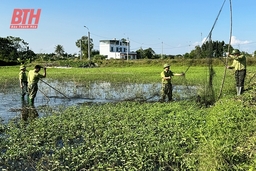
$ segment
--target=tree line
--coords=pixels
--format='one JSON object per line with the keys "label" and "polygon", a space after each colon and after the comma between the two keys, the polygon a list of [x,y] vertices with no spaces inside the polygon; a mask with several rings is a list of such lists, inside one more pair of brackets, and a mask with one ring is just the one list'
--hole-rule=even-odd
{"label": "tree line", "polygon": [[[88,36],[83,36],[74,43],[80,50],[80,54],[71,54],[65,53],[64,47],[60,44],[56,45],[53,53],[49,54],[36,54],[31,50],[29,48],[29,43],[18,37],[8,36],[6,37],[0,37],[0,59],[1,63],[23,63],[30,62],[36,59],[40,58],[43,60],[54,60],[71,58],[78,57],[82,59],[88,59],[88,53],[89,51],[92,58],[104,59],[105,57],[103,55],[99,55],[99,51],[93,49],[94,46],[93,39],[88,40]],[[162,54],[156,54],[154,50],[151,48],[144,49],[140,48],[141,49],[136,50],[137,55],[137,59],[159,59],[178,58],[183,57],[181,58],[190,59],[207,58],[211,57],[214,58],[218,58],[225,57],[228,52],[228,47],[230,52],[233,50],[233,47],[227,44],[223,41],[207,41],[201,46],[197,46],[190,52],[183,54],[174,55]],[[248,57],[252,56],[246,52],[241,52]],[[88,46],[91,49],[88,51]],[[256,55],[256,50],[253,54]],[[90,46],[87,44],[90,43]]]}

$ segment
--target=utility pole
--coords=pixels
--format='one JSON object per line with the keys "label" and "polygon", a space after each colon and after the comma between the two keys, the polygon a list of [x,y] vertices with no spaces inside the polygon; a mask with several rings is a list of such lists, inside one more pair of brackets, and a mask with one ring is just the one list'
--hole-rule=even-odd
{"label": "utility pole", "polygon": [[116,59],[116,38],[113,40],[115,40],[114,49],[115,54],[115,58],[113,59]]}
{"label": "utility pole", "polygon": [[84,27],[88,29],[88,60],[90,60],[90,35],[89,28],[85,26]]}
{"label": "utility pole", "polygon": [[128,62],[129,54],[129,38],[127,38],[127,60]]}

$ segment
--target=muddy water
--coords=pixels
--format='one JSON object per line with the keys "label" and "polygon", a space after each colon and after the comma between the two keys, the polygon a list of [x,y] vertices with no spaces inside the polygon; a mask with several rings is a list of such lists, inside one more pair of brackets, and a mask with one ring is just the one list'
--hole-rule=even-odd
{"label": "muddy water", "polygon": [[[154,84],[129,84],[121,83],[117,84],[107,82],[95,83],[78,84],[74,82],[54,82],[46,80],[43,82],[39,82],[39,90],[35,99],[35,107],[40,116],[43,116],[49,114],[54,111],[59,111],[69,106],[82,104],[85,103],[104,103],[109,102],[128,101],[141,101],[150,102],[158,101],[160,97],[161,84],[158,83]],[[12,85],[11,87],[5,88],[0,89],[0,116],[3,122],[7,122],[13,118],[19,118],[21,114],[22,105],[22,101],[20,95],[20,88],[16,85]],[[175,100],[186,99],[195,96],[195,87],[179,86],[174,85],[173,92],[173,96]]]}

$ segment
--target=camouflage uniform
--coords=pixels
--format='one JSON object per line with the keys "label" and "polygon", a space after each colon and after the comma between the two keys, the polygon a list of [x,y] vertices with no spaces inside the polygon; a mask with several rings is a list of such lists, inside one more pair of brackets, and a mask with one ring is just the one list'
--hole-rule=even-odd
{"label": "camouflage uniform", "polygon": [[164,77],[168,77],[172,78],[170,77],[174,76],[173,72],[169,70],[170,71],[165,72],[167,71],[162,71],[161,74],[162,82],[161,97],[161,101],[163,101],[164,102],[166,98],[166,96],[168,97],[168,101],[172,101],[172,86],[171,79],[164,79]]}
{"label": "camouflage uniform", "polygon": [[34,71],[36,70],[30,70],[28,74],[28,84],[29,100],[29,104],[33,106],[34,104],[34,99],[36,96],[38,89],[38,80],[39,82],[40,78],[44,78],[45,77],[41,74],[37,72]]}
{"label": "camouflage uniform", "polygon": [[[240,55],[240,51],[236,49],[235,49],[229,57],[231,57],[233,60],[233,62],[231,66],[228,67],[231,69],[235,68],[235,77],[236,83],[237,95],[239,95],[243,93],[244,89],[244,83],[246,75],[246,57],[244,55]],[[238,54],[239,55],[234,55],[234,54]]]}
{"label": "camouflage uniform", "polygon": [[19,78],[21,90],[21,98],[24,99],[24,97],[26,94],[28,90],[27,89],[28,83],[27,81],[26,68],[25,66],[20,66],[20,70],[21,70],[19,73]]}

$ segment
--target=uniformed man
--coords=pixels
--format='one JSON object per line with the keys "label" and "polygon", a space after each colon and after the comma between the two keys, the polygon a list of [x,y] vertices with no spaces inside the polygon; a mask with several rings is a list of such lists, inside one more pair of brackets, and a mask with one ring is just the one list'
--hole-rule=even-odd
{"label": "uniformed man", "polygon": [[24,96],[25,96],[28,90],[27,89],[28,84],[27,79],[26,71],[26,67],[25,65],[21,65],[20,67],[19,78],[19,82],[21,90],[21,99],[24,100]]}
{"label": "uniformed man", "polygon": [[34,106],[34,100],[36,96],[38,89],[38,82],[41,78],[45,78],[46,76],[46,68],[44,68],[44,74],[40,74],[39,72],[43,67],[39,65],[36,65],[34,68],[34,70],[30,70],[28,74],[28,86],[29,100],[29,104],[30,106]]}
{"label": "uniformed man", "polygon": [[166,97],[167,95],[168,99],[169,102],[173,100],[172,97],[172,85],[171,80],[173,76],[184,76],[184,73],[173,73],[170,69],[170,65],[168,64],[164,64],[164,71],[161,72],[162,84],[161,96],[161,100],[159,101],[164,102],[166,101]]}
{"label": "uniformed man", "polygon": [[227,66],[228,69],[234,69],[235,71],[235,75],[236,87],[237,95],[239,95],[243,93],[244,91],[244,83],[246,75],[246,59],[245,55],[241,54],[239,50],[238,49],[234,49],[229,57],[233,59],[233,64],[231,66]]}

